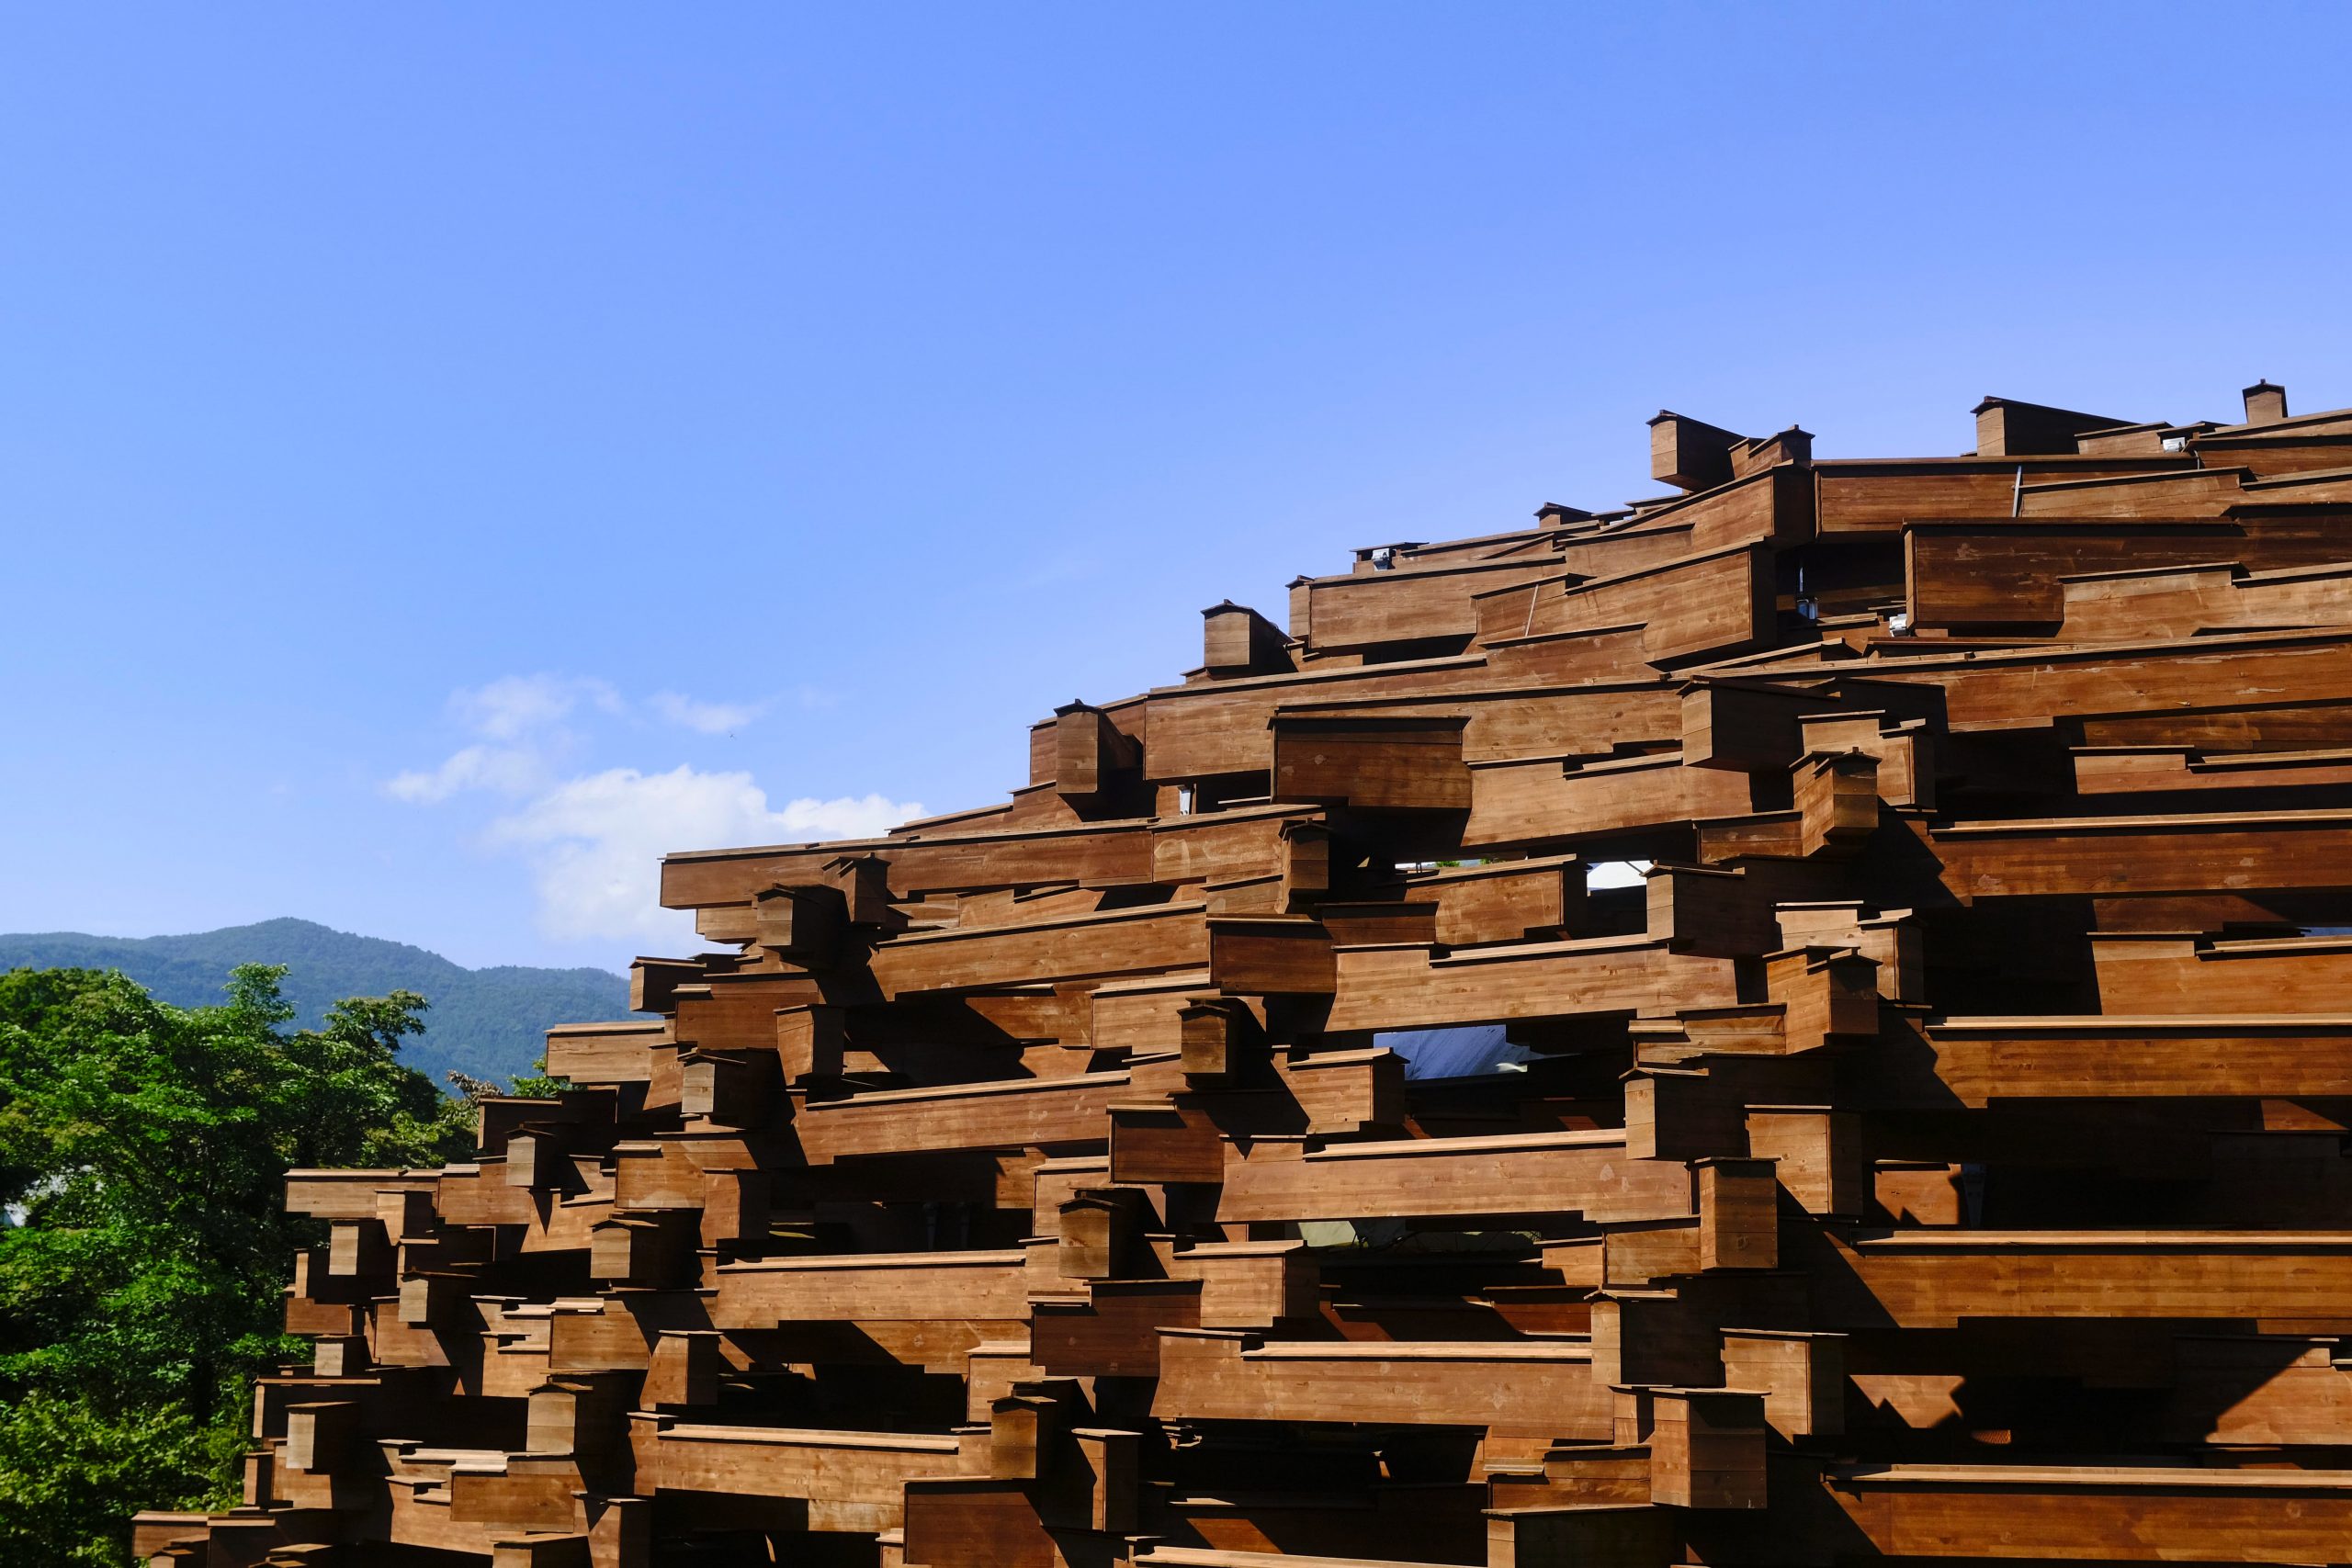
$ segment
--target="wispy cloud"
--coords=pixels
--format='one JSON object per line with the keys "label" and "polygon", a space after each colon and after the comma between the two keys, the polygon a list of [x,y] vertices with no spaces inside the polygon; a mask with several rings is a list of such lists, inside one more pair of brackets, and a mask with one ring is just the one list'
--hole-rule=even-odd
{"label": "wispy cloud", "polygon": [[826,800],[797,798],[775,810],[748,772],[707,773],[684,766],[656,774],[621,767],[567,781],[492,823],[489,840],[523,852],[534,869],[542,928],[554,938],[673,937],[687,928],[682,915],[658,908],[658,873],[661,855],[683,848],[720,848],[802,840],[871,836],[923,813],[921,803],[896,802],[879,795]]}
{"label": "wispy cloud", "polygon": [[590,715],[667,724],[705,735],[729,734],[752,722],[780,699],[805,707],[824,705],[825,695],[808,688],[754,703],[716,702],[665,689],[634,705],[610,683],[591,678],[537,674],[505,677],[452,694],[450,715],[476,738],[434,768],[403,772],[384,783],[386,794],[409,805],[435,806],[469,792],[500,796],[511,804],[487,826],[483,842],[527,863],[536,883],[541,928],[558,939],[692,938],[690,919],[658,908],[659,858],[673,850],[873,835],[925,812],[921,803],[894,801],[880,794],[829,799],[796,798],[776,808],[747,772],[705,772],[684,763],[664,773],[623,767],[566,776],[582,743],[581,728]]}
{"label": "wispy cloud", "polygon": [[662,721],[705,734],[724,734],[740,730],[757,719],[766,710],[767,703],[729,703],[701,701],[673,691],[662,691],[647,699],[647,705]]}
{"label": "wispy cloud", "polygon": [[431,771],[405,771],[387,782],[384,787],[392,797],[413,804],[437,804],[468,790],[488,790],[512,795],[526,794],[547,784],[549,774],[544,757],[535,747],[474,745],[461,749]]}
{"label": "wispy cloud", "polygon": [[626,710],[625,701],[610,684],[595,679],[541,674],[512,675],[452,693],[447,705],[449,715],[478,739],[458,749],[434,769],[404,771],[386,782],[383,789],[394,798],[413,804],[435,805],[469,791],[486,791],[515,797],[551,784],[562,760],[576,750],[579,738],[566,721],[583,706],[598,713],[617,714]]}
{"label": "wispy cloud", "polygon": [[508,740],[546,729],[570,716],[584,703],[610,715],[626,711],[626,702],[610,683],[592,678],[538,674],[505,676],[477,688],[460,690],[450,697],[450,710],[467,728],[492,739]]}

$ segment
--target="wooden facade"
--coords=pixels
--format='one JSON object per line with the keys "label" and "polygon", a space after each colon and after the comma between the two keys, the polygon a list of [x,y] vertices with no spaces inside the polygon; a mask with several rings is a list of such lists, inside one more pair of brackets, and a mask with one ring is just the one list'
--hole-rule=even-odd
{"label": "wooden facade", "polygon": [[1527,528],[1364,548],[1347,571],[1296,581],[1285,621],[1227,601],[1204,613],[1202,666],[1160,688],[1056,708],[1031,729],[1030,773],[1004,802],[845,843],[692,850],[664,862],[663,902],[693,913],[708,952],[639,963],[632,1020],[550,1033],[559,1098],[487,1101],[476,1162],[438,1170],[291,1172],[288,1205],[318,1222],[286,1302],[315,1355],[256,1389],[244,1506],[218,1516],[142,1515],[137,1546],[153,1562],[605,1568],[799,1562],[926,1568],[1815,1565],[1885,1561],[2340,1563],[2352,1556],[2352,411],[2296,416],[2266,381],[2237,423],[2134,421],[1988,397],[1959,457],[1817,459],[1803,429],[1754,437],[1669,412],[1649,424],[1657,498],[1609,513],[1546,505]]}

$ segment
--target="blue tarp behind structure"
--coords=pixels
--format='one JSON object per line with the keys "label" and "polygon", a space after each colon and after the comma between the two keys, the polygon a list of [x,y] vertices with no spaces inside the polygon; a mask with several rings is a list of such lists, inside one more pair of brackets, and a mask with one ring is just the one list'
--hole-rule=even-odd
{"label": "blue tarp behind structure", "polygon": [[1378,1032],[1374,1037],[1374,1044],[1396,1051],[1405,1061],[1408,1080],[1472,1077],[1499,1071],[1506,1064],[1525,1063],[1533,1054],[1507,1039],[1506,1025],[1493,1024]]}

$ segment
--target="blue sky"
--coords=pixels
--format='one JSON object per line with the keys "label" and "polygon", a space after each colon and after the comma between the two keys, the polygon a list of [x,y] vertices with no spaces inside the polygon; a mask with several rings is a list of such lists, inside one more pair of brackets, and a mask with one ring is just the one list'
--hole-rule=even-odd
{"label": "blue sky", "polygon": [[1023,778],[1025,725],[1074,696],[1102,701],[1171,679],[1198,658],[1198,609],[1228,595],[1280,615],[1288,577],[1341,569],[1351,546],[1512,527],[1547,499],[1596,507],[1650,492],[1643,419],[1668,405],[1746,431],[1804,422],[1823,455],[1966,450],[1971,403],[1990,392],[2149,419],[2229,416],[2245,381],[2282,380],[2299,410],[2352,403],[2352,7],[1841,6],[13,6],[0,22],[0,520],[9,590],[0,622],[0,930],[186,931],[288,914],[430,946],[465,963],[618,963],[692,944],[650,906],[662,848],[814,837],[992,799]]}

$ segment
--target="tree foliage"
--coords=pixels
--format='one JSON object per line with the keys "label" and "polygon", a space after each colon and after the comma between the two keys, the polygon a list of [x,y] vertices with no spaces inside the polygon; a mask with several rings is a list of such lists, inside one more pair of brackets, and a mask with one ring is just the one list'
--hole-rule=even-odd
{"label": "tree foliage", "polygon": [[0,976],[0,1564],[127,1562],[128,1514],[141,1506],[191,1507],[232,1503],[253,1376],[304,1351],[283,1333],[283,1290],[292,1252],[317,1240],[315,1223],[283,1213],[283,1174],[288,1168],[437,1165],[470,1148],[469,1110],[397,1059],[401,1040],[421,1031],[424,998],[411,991],[335,1003],[321,1029],[293,1030],[276,966],[236,968],[223,1004],[186,1010],[158,1001],[118,972],[21,969]]}
{"label": "tree foliage", "polygon": [[305,920],[279,919],[203,932],[131,939],[64,932],[0,934],[0,971],[19,967],[120,969],[165,1003],[192,1008],[219,998],[222,976],[237,963],[255,961],[288,966],[280,988],[300,1026],[322,1028],[335,998],[359,995],[380,998],[399,988],[422,992],[434,999],[424,1032],[403,1040],[402,1058],[438,1083],[451,1068],[490,1079],[526,1071],[550,1026],[621,1016],[628,1010],[628,980],[602,969],[503,966],[470,969],[415,946],[344,932]]}

